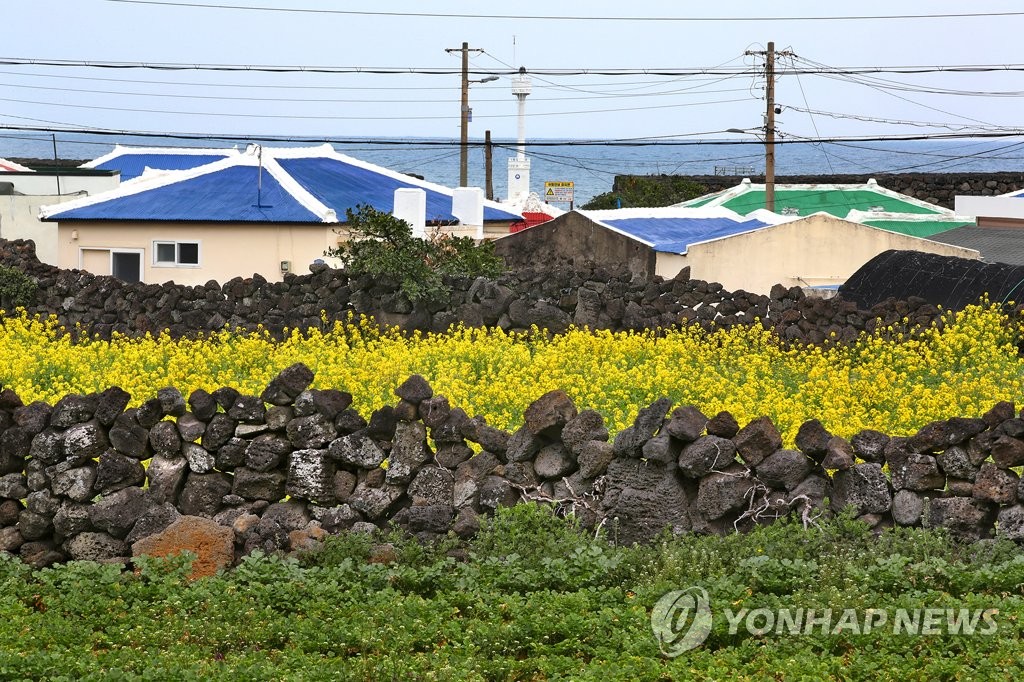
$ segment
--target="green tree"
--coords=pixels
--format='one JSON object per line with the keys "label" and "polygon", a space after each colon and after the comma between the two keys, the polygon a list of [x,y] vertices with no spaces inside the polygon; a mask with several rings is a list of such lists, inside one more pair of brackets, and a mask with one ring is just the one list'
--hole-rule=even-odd
{"label": "green tree", "polygon": [[412,302],[438,300],[450,292],[444,281],[445,276],[456,277],[498,276],[504,269],[504,261],[494,251],[493,245],[488,242],[480,244],[470,237],[456,237],[436,232],[425,239],[414,237],[409,223],[367,205],[358,205],[355,211],[348,209],[346,226],[350,235],[349,241],[335,248],[328,249],[324,254],[341,259],[350,273],[354,275],[388,276],[396,278],[400,284],[400,291]]}

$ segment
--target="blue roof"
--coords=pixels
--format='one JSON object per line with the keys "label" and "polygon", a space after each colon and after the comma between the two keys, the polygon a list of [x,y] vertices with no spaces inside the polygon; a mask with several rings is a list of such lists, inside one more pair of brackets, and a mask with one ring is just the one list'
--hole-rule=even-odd
{"label": "blue roof", "polygon": [[[358,204],[368,204],[380,211],[391,213],[394,209],[394,190],[401,188],[422,188],[422,185],[402,181],[372,170],[327,157],[278,158],[278,163],[308,191],[324,204],[336,210],[340,220],[344,220],[346,207],[355,209]],[[452,222],[457,220],[452,213],[452,196],[424,187],[426,194],[426,221]],[[484,210],[484,220],[521,220],[521,216],[485,205]]]}
{"label": "blue roof", "polygon": [[[319,216],[303,206],[266,171],[258,178],[260,169],[255,166],[230,166],[221,170],[137,193],[60,212],[53,217],[62,220],[202,221],[207,222],[320,222]],[[256,191],[258,179],[261,183],[260,197]]]}
{"label": "blue roof", "polygon": [[[394,213],[394,191],[400,188],[422,189],[426,196],[426,222],[459,223],[452,211],[453,189],[419,180],[339,154],[327,145],[315,148],[250,148],[240,154],[231,149],[221,157],[213,149],[209,157],[199,154],[157,154],[141,153],[134,156],[147,165],[160,155],[181,165],[213,157],[213,162],[123,184],[118,189],[42,209],[42,220],[179,221],[204,222],[300,222],[345,223],[348,210],[367,204],[383,212]],[[523,218],[490,200],[483,203],[483,221],[518,221]],[[104,165],[133,156],[124,154],[113,158],[99,160]],[[256,207],[258,178],[262,178],[262,198]]]}
{"label": "blue roof", "polygon": [[669,217],[659,218],[649,217],[647,218],[634,218],[612,219],[600,221],[637,238],[652,244],[655,251],[674,253],[685,253],[692,244],[733,235],[767,226],[767,223],[754,219],[743,221],[738,221],[723,217],[711,218],[679,217]]}
{"label": "blue roof", "polygon": [[98,164],[95,168],[103,170],[119,170],[122,182],[141,176],[146,167],[158,170],[187,170],[227,158],[228,153],[218,155],[214,154],[134,153],[125,153]]}

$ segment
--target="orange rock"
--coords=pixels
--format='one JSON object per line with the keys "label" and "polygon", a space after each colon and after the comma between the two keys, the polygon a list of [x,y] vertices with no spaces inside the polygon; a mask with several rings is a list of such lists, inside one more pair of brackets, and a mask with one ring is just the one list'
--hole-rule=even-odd
{"label": "orange rock", "polygon": [[329,534],[315,522],[311,522],[306,528],[292,531],[289,533],[290,547],[292,551],[313,549]]}
{"label": "orange rock", "polygon": [[183,516],[162,531],[139,540],[132,545],[132,556],[145,555],[159,557],[171,556],[187,550],[197,554],[189,579],[212,576],[219,570],[231,566],[234,559],[234,531],[229,527],[222,526],[207,518],[192,516]]}

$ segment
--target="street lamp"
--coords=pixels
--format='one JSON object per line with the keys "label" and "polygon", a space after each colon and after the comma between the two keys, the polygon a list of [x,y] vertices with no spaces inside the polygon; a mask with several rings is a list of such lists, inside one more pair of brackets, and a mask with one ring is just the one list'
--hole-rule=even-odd
{"label": "street lamp", "polygon": [[468,64],[464,64],[462,84],[461,102],[460,179],[460,187],[467,187],[468,179],[468,126],[471,110],[469,106],[469,83],[484,83],[498,80],[499,76],[490,76],[477,80],[469,80],[468,75]]}
{"label": "street lamp", "polygon": [[775,212],[775,158],[774,129],[767,127],[760,130],[765,133],[764,137],[753,131],[756,129],[746,129],[730,128],[724,132],[740,134],[751,134],[755,136],[764,143],[765,149],[765,209],[771,212]]}

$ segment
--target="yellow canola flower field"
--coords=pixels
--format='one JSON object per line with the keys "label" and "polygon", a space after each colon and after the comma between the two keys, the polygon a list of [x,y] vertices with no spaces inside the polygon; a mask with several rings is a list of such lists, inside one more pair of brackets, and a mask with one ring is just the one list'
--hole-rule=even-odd
{"label": "yellow canola flower field", "polygon": [[471,415],[484,415],[490,424],[510,430],[519,427],[525,407],[548,390],[565,389],[580,409],[592,408],[604,415],[612,434],[630,425],[639,409],[666,395],[678,405],[694,404],[709,416],[728,409],[742,426],[762,414],[771,417],[791,446],[801,422],[818,417],[832,433],[848,437],[865,427],[907,436],[931,420],[980,415],[1001,399],[1024,403],[1024,362],[1016,345],[1024,335],[1020,319],[1010,320],[994,306],[974,306],[947,318],[943,331],[933,327],[911,338],[883,329],[846,347],[788,347],[758,325],[708,333],[697,327],[638,333],[574,330],[551,338],[540,332],[522,335],[493,330],[456,328],[446,333],[404,337],[394,330],[380,332],[370,319],[356,319],[274,341],[267,333],[238,334],[226,330],[195,339],[172,339],[168,336],[75,341],[53,320],[19,316],[0,322],[0,384],[15,389],[25,402],[41,400],[53,403],[65,394],[96,392],[117,384],[132,394],[134,406],[151,397],[162,387],[175,386],[186,395],[199,388],[211,391],[226,385],[257,396],[276,373],[294,362],[304,362],[316,373],[314,387],[343,389],[354,394],[354,406],[366,417],[374,409],[397,402],[393,390],[412,373],[422,374],[439,393]]}

